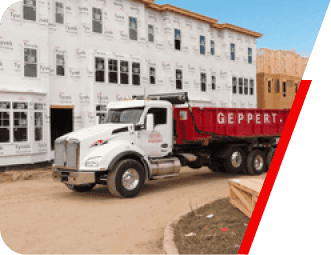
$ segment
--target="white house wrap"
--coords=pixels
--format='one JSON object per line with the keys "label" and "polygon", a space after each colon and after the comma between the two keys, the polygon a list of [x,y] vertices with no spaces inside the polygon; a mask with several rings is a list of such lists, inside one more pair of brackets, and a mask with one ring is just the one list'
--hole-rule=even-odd
{"label": "white house wrap", "polygon": [[96,116],[102,116],[106,113],[105,105],[110,101],[136,95],[187,91],[192,99],[192,105],[252,108],[256,107],[256,41],[262,34],[228,24],[219,24],[214,19],[169,5],[158,5],[152,0],[78,0],[74,1],[54,0],[25,0],[16,3],[9,7],[1,19],[0,38],[0,166],[32,163],[50,160],[55,156],[52,150],[54,139],[63,134],[96,124]]}

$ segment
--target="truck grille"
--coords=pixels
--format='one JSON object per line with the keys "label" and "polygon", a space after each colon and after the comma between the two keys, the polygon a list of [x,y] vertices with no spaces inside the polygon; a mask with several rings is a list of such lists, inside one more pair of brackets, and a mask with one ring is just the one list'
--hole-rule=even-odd
{"label": "truck grille", "polygon": [[79,152],[80,146],[79,141],[75,140],[70,140],[68,141],[63,141],[60,143],[56,143],[55,146],[55,157],[54,164],[58,167],[70,169],[78,169],[79,167]]}
{"label": "truck grille", "polygon": [[69,168],[78,168],[79,150],[79,142],[73,142],[69,141],[69,142],[67,145],[67,153],[66,166]]}
{"label": "truck grille", "polygon": [[58,166],[62,166],[63,168],[64,164],[65,153],[64,146],[64,142],[60,143],[55,143],[55,157],[54,164]]}

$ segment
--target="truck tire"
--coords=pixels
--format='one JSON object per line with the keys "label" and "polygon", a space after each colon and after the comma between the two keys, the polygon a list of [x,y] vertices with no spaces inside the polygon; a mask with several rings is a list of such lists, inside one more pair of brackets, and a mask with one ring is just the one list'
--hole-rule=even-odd
{"label": "truck tire", "polygon": [[96,185],[95,183],[93,184],[86,184],[80,185],[66,184],[67,187],[71,190],[75,192],[79,192],[80,193],[84,192],[88,192],[92,190]]}
{"label": "truck tire", "polygon": [[188,167],[194,169],[199,169],[203,167],[203,165],[199,161],[197,158],[197,160],[193,162],[190,162],[188,163]]}
{"label": "truck tire", "polygon": [[274,154],[276,150],[276,148],[272,148],[267,152],[266,159],[266,171],[268,171],[272,161]]}
{"label": "truck tire", "polygon": [[228,157],[224,159],[224,166],[227,172],[232,173],[240,173],[238,172],[246,173],[245,168],[245,155],[244,151],[240,148],[232,148],[230,153]]}
{"label": "truck tire", "polygon": [[258,150],[253,150],[248,154],[246,164],[246,168],[249,174],[252,175],[258,175],[262,174],[265,170],[266,164],[264,154],[262,151]]}
{"label": "truck tire", "polygon": [[118,197],[124,197],[129,198],[137,196],[143,188],[145,181],[145,172],[143,167],[140,163],[135,160],[131,159],[126,159],[119,162],[116,166],[114,170],[110,172],[108,176],[107,183],[108,189],[111,194]]}

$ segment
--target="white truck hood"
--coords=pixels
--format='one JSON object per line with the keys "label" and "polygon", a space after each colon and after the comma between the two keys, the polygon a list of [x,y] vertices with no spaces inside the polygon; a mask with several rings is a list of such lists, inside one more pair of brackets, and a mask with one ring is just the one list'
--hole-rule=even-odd
{"label": "white truck hood", "polygon": [[100,124],[98,125],[86,128],[84,128],[75,132],[71,133],[70,134],[69,138],[72,139],[82,140],[96,136],[107,136],[108,133],[110,137],[112,133],[112,132],[117,129],[124,128],[130,126],[127,124]]}
{"label": "white truck hood", "polygon": [[93,139],[97,140],[106,140],[112,137],[112,131],[130,126],[127,124],[101,124],[90,127],[84,128],[74,132],[72,132],[58,138],[56,139],[58,140],[62,140],[75,139],[81,141]]}
{"label": "white truck hood", "polygon": [[[84,165],[84,160],[91,153],[99,146],[93,147],[91,146],[99,140],[106,141],[112,141],[112,139],[122,139],[126,141],[133,140],[130,142],[135,142],[136,136],[130,135],[128,131],[129,131],[129,124],[100,124],[98,125],[82,129],[75,132],[72,132],[65,135],[56,139],[56,143],[60,143],[66,140],[78,140],[80,144],[80,170]],[[114,130],[117,133],[113,134]]]}

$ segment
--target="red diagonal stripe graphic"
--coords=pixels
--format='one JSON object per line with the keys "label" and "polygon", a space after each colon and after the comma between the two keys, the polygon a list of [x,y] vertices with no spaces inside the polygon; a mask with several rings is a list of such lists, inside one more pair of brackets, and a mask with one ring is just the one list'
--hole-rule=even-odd
{"label": "red diagonal stripe graphic", "polygon": [[265,179],[264,183],[253,213],[240,248],[239,250],[239,254],[248,254],[249,252],[257,230],[263,214],[276,178],[278,174],[279,169],[281,165],[291,137],[299,116],[311,83],[311,81],[307,80],[303,80],[300,85],[289,115],[282,133],[281,138],[279,142],[267,175]]}

